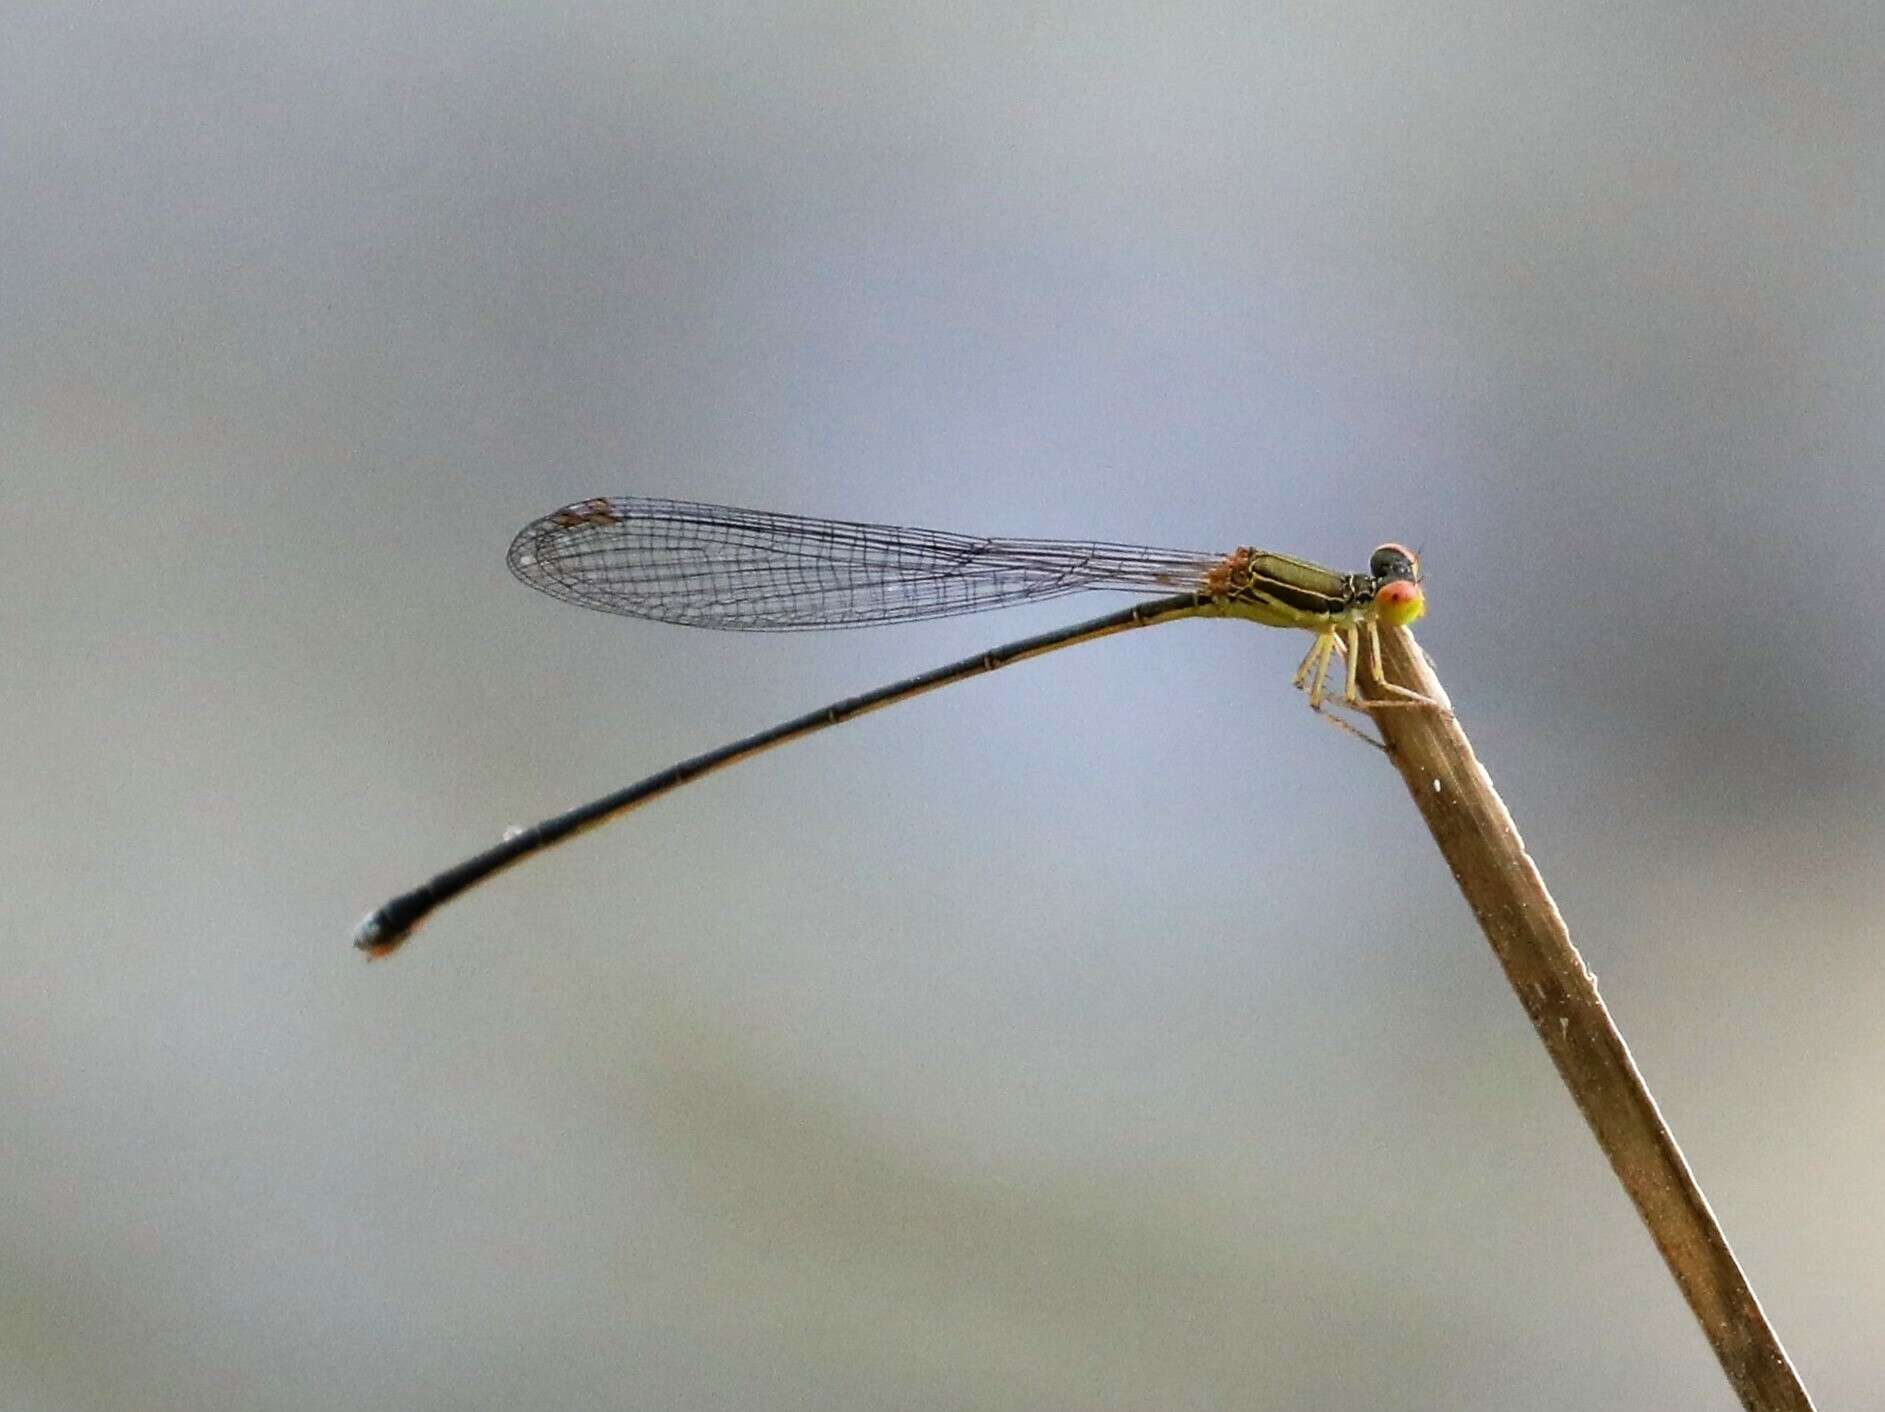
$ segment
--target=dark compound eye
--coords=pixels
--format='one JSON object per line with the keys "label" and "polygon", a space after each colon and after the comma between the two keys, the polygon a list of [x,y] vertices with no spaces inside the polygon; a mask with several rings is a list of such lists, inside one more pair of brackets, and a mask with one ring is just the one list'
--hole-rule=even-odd
{"label": "dark compound eye", "polygon": [[1419,582],[1419,569],[1417,556],[1403,545],[1388,543],[1375,548],[1370,560],[1370,572],[1378,580],[1393,580],[1398,579]]}

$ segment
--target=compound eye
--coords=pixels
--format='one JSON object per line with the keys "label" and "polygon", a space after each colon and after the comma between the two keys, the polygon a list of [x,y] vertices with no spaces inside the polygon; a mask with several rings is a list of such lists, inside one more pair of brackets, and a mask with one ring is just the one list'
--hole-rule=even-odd
{"label": "compound eye", "polygon": [[1387,543],[1375,548],[1370,560],[1370,573],[1378,580],[1393,580],[1402,579],[1418,583],[1420,578],[1418,558],[1413,551],[1398,543]]}

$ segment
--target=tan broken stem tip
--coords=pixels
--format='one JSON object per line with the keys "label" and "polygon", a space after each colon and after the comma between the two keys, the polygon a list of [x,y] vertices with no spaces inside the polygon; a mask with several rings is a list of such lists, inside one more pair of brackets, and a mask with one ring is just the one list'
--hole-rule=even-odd
{"label": "tan broken stem tip", "polygon": [[1811,1408],[1811,1401],[1765,1315],[1579,955],[1562,918],[1501,799],[1472,750],[1440,682],[1409,631],[1393,627],[1381,632],[1381,664],[1388,678],[1448,706],[1448,710],[1382,710],[1372,713],[1393,760],[1536,1031],[1683,1293],[1743,1406],[1763,1412]]}

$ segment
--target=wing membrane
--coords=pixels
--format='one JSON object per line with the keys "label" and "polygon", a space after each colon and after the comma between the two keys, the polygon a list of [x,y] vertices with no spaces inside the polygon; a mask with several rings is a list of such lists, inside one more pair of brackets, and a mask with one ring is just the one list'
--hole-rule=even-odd
{"label": "wing membrane", "polygon": [[602,611],[678,624],[722,629],[770,631],[864,626],[958,615],[1094,589],[1157,593],[1198,590],[1223,556],[1095,542],[989,538],[645,498],[597,498],[566,507],[526,525],[511,545],[507,562],[520,581],[560,599]]}

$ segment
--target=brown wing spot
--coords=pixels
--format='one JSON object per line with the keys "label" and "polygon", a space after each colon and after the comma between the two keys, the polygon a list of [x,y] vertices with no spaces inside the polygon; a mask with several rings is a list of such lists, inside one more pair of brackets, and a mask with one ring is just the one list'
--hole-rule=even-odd
{"label": "brown wing spot", "polygon": [[1206,573],[1204,580],[1204,588],[1212,597],[1226,597],[1248,584],[1252,550],[1248,547],[1240,547],[1225,556]]}
{"label": "brown wing spot", "polygon": [[572,529],[588,525],[620,522],[623,518],[607,498],[597,497],[564,508],[550,517],[552,523],[559,528]]}

